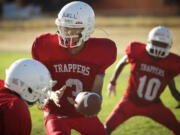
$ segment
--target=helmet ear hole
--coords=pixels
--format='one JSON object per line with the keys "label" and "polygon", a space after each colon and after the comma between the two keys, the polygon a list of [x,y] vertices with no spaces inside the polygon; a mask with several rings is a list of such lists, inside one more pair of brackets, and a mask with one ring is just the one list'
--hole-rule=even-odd
{"label": "helmet ear hole", "polygon": [[32,93],[33,90],[30,88],[28,88],[28,92],[31,93]]}
{"label": "helmet ear hole", "polygon": [[160,55],[164,56],[165,54],[165,52],[161,52],[163,53]]}
{"label": "helmet ear hole", "polygon": [[79,38],[83,37],[82,36],[81,32],[79,35]]}
{"label": "helmet ear hole", "polygon": [[154,53],[154,49],[151,48],[150,51],[152,53]]}

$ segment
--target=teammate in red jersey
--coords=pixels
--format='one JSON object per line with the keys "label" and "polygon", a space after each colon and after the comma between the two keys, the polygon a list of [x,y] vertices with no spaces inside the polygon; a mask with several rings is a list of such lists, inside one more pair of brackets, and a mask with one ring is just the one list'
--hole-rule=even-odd
{"label": "teammate in red jersey", "polygon": [[[28,109],[28,106],[32,106],[33,104],[38,103],[42,104],[46,102],[45,98],[50,97],[51,93],[52,93],[56,94],[52,91],[50,91],[53,82],[51,78],[50,74],[48,70],[44,65],[37,61],[32,59],[22,59],[15,61],[6,72],[6,77],[5,81],[1,80],[0,81],[0,135],[30,135],[31,129],[32,128],[31,121],[30,113]],[[47,89],[49,92],[49,94],[47,94]]]}
{"label": "teammate in red jersey", "polygon": [[101,93],[105,71],[116,59],[117,51],[115,43],[109,39],[103,38],[90,38],[90,36],[94,30],[95,17],[93,9],[87,4],[83,2],[78,1],[72,2],[64,6],[60,12],[59,11],[58,17],[55,22],[58,27],[58,32],[55,34],[44,34],[36,38],[33,45],[32,50],[32,54],[33,58],[45,64],[50,71],[53,79],[58,81],[54,88],[58,89],[65,85],[67,88],[62,96],[59,100],[60,107],[58,107],[52,102],[46,105],[44,109],[44,114],[46,130],[48,135],[70,135],[71,129],[73,129],[79,132],[84,135],[105,135],[106,133],[103,125],[97,117],[86,117],[77,113],[74,107],[74,100],[78,93],[84,91],[92,91],[98,93],[102,97]]}
{"label": "teammate in red jersey", "polygon": [[118,105],[114,109],[110,115],[107,119],[105,123],[105,127],[108,135],[110,135],[112,131],[125,121],[130,118],[137,115],[142,116],[146,116],[163,125],[172,131],[176,135],[180,135],[180,122],[178,122],[172,112],[168,108],[164,106],[160,99],[160,95],[164,90],[167,85],[168,85],[171,92],[173,96],[179,103],[178,107],[180,107],[180,95],[178,91],[175,86],[174,77],[180,73],[180,56],[173,53],[169,53],[172,43],[172,34],[167,28],[162,26],[159,26],[152,29],[149,34],[148,41],[147,45],[137,42],[132,42],[127,46],[126,50],[126,54],[118,63],[112,78],[108,86],[108,95],[112,92],[116,93],[116,82],[119,75],[125,66],[130,63],[131,67],[130,76],[126,91],[124,94],[122,99]]}

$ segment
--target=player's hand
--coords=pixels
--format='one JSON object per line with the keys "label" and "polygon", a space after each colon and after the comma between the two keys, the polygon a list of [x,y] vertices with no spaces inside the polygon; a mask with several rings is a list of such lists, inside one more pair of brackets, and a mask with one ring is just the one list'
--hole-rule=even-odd
{"label": "player's hand", "polygon": [[108,96],[109,98],[112,92],[113,92],[114,96],[116,96],[116,85],[114,85],[111,83],[109,83],[107,88],[108,92]]}
{"label": "player's hand", "polygon": [[50,94],[50,100],[52,100],[56,105],[56,106],[60,107],[60,106],[59,102],[64,93],[64,92],[66,89],[66,85],[65,85],[60,89],[55,91],[51,91]]}

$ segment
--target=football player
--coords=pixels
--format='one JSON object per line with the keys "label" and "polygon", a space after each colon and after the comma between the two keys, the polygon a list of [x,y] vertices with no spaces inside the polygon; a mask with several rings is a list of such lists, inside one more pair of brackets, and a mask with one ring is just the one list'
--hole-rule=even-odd
{"label": "football player", "polygon": [[66,90],[62,96],[59,100],[59,103],[61,107],[57,107],[53,102],[49,102],[44,108],[44,115],[46,130],[48,135],[70,135],[71,129],[73,129],[79,132],[83,135],[105,135],[106,133],[102,123],[100,121],[97,116],[91,117],[86,117],[82,115],[75,110],[74,104],[74,100],[78,94],[83,91],[88,91],[95,92],[102,97],[101,93],[105,71],[112,63],[116,60],[117,50],[115,43],[111,40],[106,38],[90,38],[90,37],[94,30],[95,19],[95,15],[93,9],[87,4],[83,2],[78,1],[74,1],[69,3],[63,7],[59,13],[55,23],[57,25],[58,29],[57,33],[46,33],[41,35],[37,37],[33,44],[32,49],[32,57],[37,60],[45,64],[49,70],[54,80],[57,80],[57,83],[54,87],[54,89],[60,88],[64,85],[66,85]]}
{"label": "football player", "polygon": [[130,62],[130,76],[127,88],[120,103],[116,106],[105,122],[105,125],[108,135],[110,135],[112,131],[125,121],[130,118],[137,115],[144,116],[148,117],[159,123],[163,125],[173,132],[176,135],[180,135],[180,122],[178,122],[173,113],[164,105],[160,99],[160,95],[164,90],[167,85],[168,85],[173,97],[179,102],[178,108],[180,104],[180,94],[175,86],[175,82],[173,78],[180,73],[180,56],[173,53],[169,52],[172,45],[172,35],[168,28],[162,26],[158,26],[153,28],[149,33],[147,45],[139,42],[132,42],[127,46],[126,50],[126,54],[118,63],[112,78],[108,86],[108,91],[109,95],[112,92],[116,93],[116,82],[119,75],[125,66]]}
{"label": "football player", "polygon": [[54,81],[52,81],[50,74],[48,70],[44,65],[37,61],[32,59],[22,59],[15,61],[9,68],[6,72],[6,77],[5,81],[1,80],[0,81],[0,135],[30,135],[32,125],[31,124],[31,120],[30,113],[27,106],[31,106],[37,103],[41,105],[45,104],[49,100],[47,99],[52,99],[52,92],[54,97],[56,94],[55,92],[51,91]]}

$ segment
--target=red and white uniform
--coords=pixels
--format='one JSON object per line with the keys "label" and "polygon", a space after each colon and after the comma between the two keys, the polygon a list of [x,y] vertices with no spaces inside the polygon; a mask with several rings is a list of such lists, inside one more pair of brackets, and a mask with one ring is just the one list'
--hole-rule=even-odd
{"label": "red and white uniform", "polygon": [[[67,87],[62,98],[61,98],[60,102],[61,108],[57,107],[52,101],[44,108],[45,114],[50,114],[44,119],[57,118],[55,117],[62,118],[68,118],[65,120],[67,122],[69,119],[71,124],[67,124],[70,127],[71,126],[80,132],[85,134],[89,133],[98,132],[98,128],[92,129],[88,129],[89,125],[93,127],[94,122],[98,121],[96,117],[90,118],[85,118],[76,112],[73,105],[73,101],[78,93],[82,91],[91,91],[94,80],[97,74],[104,74],[106,69],[116,60],[117,50],[114,42],[108,39],[100,38],[91,38],[86,42],[84,47],[81,51],[74,55],[69,52],[66,48],[61,47],[58,43],[58,38],[57,34],[45,34],[36,38],[32,48],[32,54],[33,58],[45,64],[50,71],[53,79],[57,81],[57,83],[54,88],[55,91],[60,88],[64,85],[68,86]],[[72,125],[73,121],[71,118],[79,119],[80,123]],[[58,130],[62,130],[59,123],[53,126],[54,128],[56,125]],[[51,131],[54,133],[49,132],[49,134],[55,134],[55,131]],[[99,131],[100,135],[105,133]],[[103,126],[101,125],[102,128],[99,128],[99,130],[102,130]],[[59,121],[63,121],[60,118]],[[87,122],[91,120],[93,122]],[[84,122],[87,124],[82,124]],[[60,135],[60,132],[57,134]],[[69,129],[65,130],[68,131]],[[92,130],[88,131],[85,130]]]}
{"label": "red and white uniform", "polygon": [[11,93],[8,89],[4,87],[4,81],[2,80],[0,80],[0,135],[30,135],[31,129],[32,128],[31,121],[30,113],[27,106],[22,99],[15,95]]}
{"label": "red and white uniform", "polygon": [[130,76],[127,88],[121,101],[116,107],[108,118],[105,124],[112,130],[116,128],[120,124],[129,118],[136,115],[143,115],[149,117],[158,122],[164,125],[171,130],[176,134],[180,134],[180,124],[175,118],[171,111],[167,108],[160,102],[159,98],[161,94],[164,90],[170,80],[180,73],[180,57],[172,53],[171,53],[165,58],[157,60],[150,56],[148,54],[145,48],[147,46],[141,43],[135,42],[131,42],[126,49],[126,53],[131,66]]}

